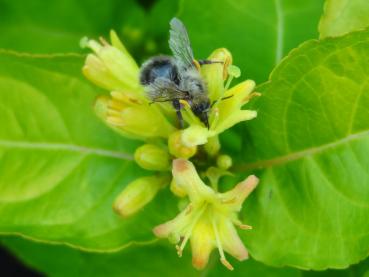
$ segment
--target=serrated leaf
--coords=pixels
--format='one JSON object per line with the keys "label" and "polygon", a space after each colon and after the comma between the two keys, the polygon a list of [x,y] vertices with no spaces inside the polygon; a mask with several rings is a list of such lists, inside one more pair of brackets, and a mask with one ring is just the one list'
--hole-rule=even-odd
{"label": "serrated leaf", "polygon": [[369,2],[366,0],[326,0],[324,11],[320,21],[319,26],[320,38],[329,37],[333,37],[342,35],[346,34],[350,32],[364,29],[369,26]]}
{"label": "serrated leaf", "polygon": [[257,170],[261,180],[259,188],[251,198],[244,210],[245,221],[254,226],[254,230],[244,236],[253,257],[268,264],[281,266],[286,265],[313,269],[344,268],[363,259],[368,256],[369,242],[369,143],[369,82],[369,31],[355,32],[340,38],[307,42],[290,54],[272,74],[269,82],[259,88],[263,94],[258,100],[255,105],[258,110],[258,117],[247,125],[243,133],[244,144],[243,159],[247,161],[244,165],[238,164],[238,169],[244,171]]}
{"label": "serrated leaf", "polygon": [[250,78],[258,82],[265,81],[273,68],[292,48],[296,47],[305,40],[317,37],[317,25],[322,11],[323,1],[319,0],[304,1],[286,0],[261,1],[257,0],[228,1],[216,0],[199,1],[193,0],[186,0],[181,2],[181,6],[178,14],[189,30],[190,37],[196,58],[201,59],[206,58],[215,48],[226,47],[231,51],[234,57],[234,63],[241,68],[244,78]]}
{"label": "serrated leaf", "polygon": [[84,60],[80,56],[42,56],[38,57],[1,52],[0,57],[0,184],[0,234],[17,234],[43,241],[58,242],[92,250],[109,250],[121,247],[135,240],[150,241],[154,238],[151,228],[173,215],[176,211],[166,205],[170,199],[162,194],[162,199],[150,205],[142,212],[133,218],[123,220],[112,211],[112,204],[114,199],[128,182],[140,176],[149,174],[136,166],[132,160],[132,153],[137,144],[110,131],[93,113],[92,105],[96,95],[102,93],[85,81],[80,72]]}

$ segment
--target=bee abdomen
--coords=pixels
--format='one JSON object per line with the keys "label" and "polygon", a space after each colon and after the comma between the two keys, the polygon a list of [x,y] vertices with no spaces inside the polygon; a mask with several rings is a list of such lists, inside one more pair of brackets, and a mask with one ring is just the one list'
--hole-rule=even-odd
{"label": "bee abdomen", "polygon": [[140,75],[140,83],[145,86],[149,85],[154,82],[158,78],[163,78],[168,79],[172,81],[179,86],[179,80],[178,69],[172,57],[166,56],[157,56],[150,59],[143,64],[141,68]]}

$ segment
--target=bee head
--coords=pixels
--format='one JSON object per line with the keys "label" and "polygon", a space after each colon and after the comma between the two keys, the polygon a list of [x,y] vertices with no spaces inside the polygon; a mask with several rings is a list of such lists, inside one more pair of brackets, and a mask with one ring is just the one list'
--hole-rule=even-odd
{"label": "bee head", "polygon": [[197,103],[194,103],[191,108],[193,112],[208,129],[210,128],[208,118],[208,113],[210,109],[210,103],[209,99],[202,99],[204,100]]}

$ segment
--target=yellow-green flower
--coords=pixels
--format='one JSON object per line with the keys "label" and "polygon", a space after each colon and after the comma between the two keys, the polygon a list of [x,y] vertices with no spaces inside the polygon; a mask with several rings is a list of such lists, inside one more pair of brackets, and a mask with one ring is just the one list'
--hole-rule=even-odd
{"label": "yellow-green flower", "polygon": [[252,93],[255,87],[255,82],[251,80],[244,81],[232,88],[228,89],[229,82],[225,86],[224,81],[228,78],[233,78],[233,76],[228,76],[228,69],[232,62],[232,56],[228,50],[223,48],[215,50],[209,57],[208,60],[218,61],[222,61],[224,64],[214,64],[203,66],[201,73],[208,86],[208,94],[213,105],[209,115],[209,130],[195,117],[191,113],[189,107],[186,108],[186,113],[185,117],[190,126],[182,132],[182,141],[188,147],[207,143],[208,139],[216,136],[240,122],[252,119],[257,116],[257,112],[250,110],[242,110],[242,107],[254,96],[259,93]]}
{"label": "yellow-green flower", "polygon": [[198,175],[193,164],[185,159],[178,159],[173,161],[173,167],[172,171],[175,183],[189,198],[190,204],[175,218],[165,223],[154,228],[155,235],[161,238],[168,238],[177,245],[178,254],[181,256],[186,243],[190,240],[192,251],[194,267],[201,269],[205,267],[208,262],[209,256],[214,248],[218,248],[221,262],[228,268],[232,270],[233,268],[227,260],[225,256],[224,251],[241,261],[248,258],[248,253],[237,233],[235,226],[245,229],[251,229],[250,226],[242,224],[237,216],[246,197],[254,190],[258,183],[258,179],[252,175],[229,191],[224,193],[220,193],[205,185]]}
{"label": "yellow-green flower", "polygon": [[157,105],[150,105],[142,87],[139,83],[139,68],[132,57],[127,51],[114,32],[112,30],[111,37],[112,45],[103,40],[100,43],[94,40],[87,40],[84,44],[93,50],[95,54],[89,54],[82,70],[85,76],[95,84],[110,91],[110,96],[102,96],[98,97],[95,103],[95,110],[98,116],[110,127],[125,136],[140,139],[144,139],[156,137],[167,138],[175,129]]}
{"label": "yellow-green flower", "polygon": [[[145,94],[144,88],[139,84],[139,67],[120,41],[115,32],[110,33],[111,44],[102,39],[99,41],[84,39],[82,44],[95,52],[88,55],[82,71],[87,78],[97,85],[110,91],[110,96],[101,96],[96,100],[95,109],[99,117],[110,127],[125,136],[144,140],[157,137],[167,138],[177,130],[176,118],[174,110],[169,103],[157,103],[150,105],[149,101]],[[213,105],[210,111],[209,118],[210,127],[209,131],[192,112],[187,102],[183,101],[184,118],[188,125],[186,129],[180,131],[180,139],[175,140],[179,150],[186,148],[190,149],[199,145],[206,144],[210,138],[214,137],[241,121],[252,119],[256,116],[256,112],[241,109],[251,98],[255,83],[249,79],[228,90],[229,81],[234,77],[229,75],[232,62],[232,57],[228,50],[221,48],[213,52],[208,59],[223,62],[201,66],[201,74],[208,88],[208,95]],[[175,149],[173,154],[177,157],[190,157],[197,152],[191,151],[187,154]],[[227,85],[223,85],[227,79]]]}

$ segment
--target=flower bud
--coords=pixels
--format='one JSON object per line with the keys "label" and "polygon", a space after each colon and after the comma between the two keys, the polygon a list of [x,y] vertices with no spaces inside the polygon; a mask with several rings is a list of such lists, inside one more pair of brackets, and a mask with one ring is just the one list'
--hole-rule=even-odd
{"label": "flower bud", "polygon": [[197,150],[197,146],[187,146],[183,143],[182,138],[182,131],[178,131],[173,133],[169,136],[168,143],[168,145],[170,154],[174,155],[175,157],[187,159],[195,155]]}
{"label": "flower bud", "polygon": [[113,205],[113,209],[119,214],[124,217],[132,215],[138,211],[151,201],[156,195],[159,189],[163,187],[169,183],[169,176],[150,176],[146,177],[139,178],[128,184],[118,196],[115,201]]}
{"label": "flower bud", "polygon": [[136,149],[134,156],[135,160],[139,166],[143,168],[148,170],[159,171],[164,171],[169,170],[170,166],[170,156],[168,152],[164,149],[158,146],[151,144],[146,144]]}
{"label": "flower bud", "polygon": [[230,168],[232,165],[232,158],[228,155],[221,155],[217,157],[217,166],[222,169],[226,170]]}

